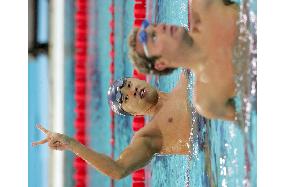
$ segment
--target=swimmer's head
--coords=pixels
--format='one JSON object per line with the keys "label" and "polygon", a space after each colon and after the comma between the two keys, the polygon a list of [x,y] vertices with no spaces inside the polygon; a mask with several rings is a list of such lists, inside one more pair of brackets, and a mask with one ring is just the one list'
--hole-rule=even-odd
{"label": "swimmer's head", "polygon": [[124,85],[126,80],[126,78],[122,78],[117,80],[109,87],[108,94],[108,98],[109,104],[113,112],[114,112],[121,115],[132,115],[127,112],[123,110],[121,105],[122,103],[122,94],[120,90]]}
{"label": "swimmer's head", "polygon": [[115,81],[110,87],[108,93],[108,97],[111,108],[115,113],[123,115],[143,115],[148,114],[148,111],[157,103],[158,99],[158,94],[157,90],[146,82],[135,78],[123,78]]}
{"label": "swimmer's head", "polygon": [[188,34],[184,27],[162,24],[150,24],[145,20],[140,28],[134,28],[130,34],[128,39],[129,51],[129,56],[132,62],[139,72],[147,74],[154,74],[161,75],[170,74],[175,68],[172,63],[176,58],[180,51],[184,47],[186,39],[188,38]]}

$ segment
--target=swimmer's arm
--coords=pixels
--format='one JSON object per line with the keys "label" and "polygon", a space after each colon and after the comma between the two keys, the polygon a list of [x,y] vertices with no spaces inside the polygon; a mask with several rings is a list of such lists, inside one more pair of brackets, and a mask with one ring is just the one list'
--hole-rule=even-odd
{"label": "swimmer's arm", "polygon": [[124,177],[137,170],[147,165],[152,158],[154,154],[160,152],[160,145],[161,145],[158,139],[157,138],[153,138],[141,136],[139,136],[133,138],[131,143],[122,153],[119,157],[119,158],[116,162],[124,168],[124,173],[122,177]]}
{"label": "swimmer's arm", "polygon": [[150,161],[152,157],[157,151],[151,146],[151,139],[146,137],[138,137],[133,139],[132,143],[127,147],[116,161],[105,155],[94,151],[87,147],[81,144],[77,141],[72,141],[71,146],[71,151],[75,153],[78,156],[85,160],[94,167],[101,172],[110,177],[114,179],[120,179],[128,175],[132,172],[146,165]]}

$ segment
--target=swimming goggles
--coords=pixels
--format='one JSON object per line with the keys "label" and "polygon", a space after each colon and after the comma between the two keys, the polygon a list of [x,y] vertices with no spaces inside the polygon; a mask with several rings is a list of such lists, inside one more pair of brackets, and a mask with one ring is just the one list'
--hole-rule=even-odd
{"label": "swimming goggles", "polygon": [[122,115],[132,115],[122,109],[122,104],[123,94],[121,93],[121,89],[125,84],[127,79],[126,78],[122,78],[115,81],[114,82],[110,87],[108,91],[108,99],[111,109],[116,113]]}
{"label": "swimming goggles", "polygon": [[139,36],[139,40],[140,42],[143,46],[144,52],[146,56],[147,57],[149,58],[150,57],[148,49],[146,43],[147,45],[147,32],[145,30],[150,24],[148,20],[145,19],[142,23],[140,30]]}
{"label": "swimming goggles", "polygon": [[124,79],[119,79],[118,81],[117,79],[116,89],[116,93],[115,97],[116,101],[120,104],[122,103],[122,98],[123,94],[121,93],[120,89],[123,88],[124,84],[125,85],[126,80]]}

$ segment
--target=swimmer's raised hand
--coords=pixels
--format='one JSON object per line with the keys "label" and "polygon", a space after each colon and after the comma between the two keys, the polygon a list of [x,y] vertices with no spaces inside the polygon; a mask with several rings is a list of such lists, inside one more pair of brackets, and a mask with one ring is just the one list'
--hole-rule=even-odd
{"label": "swimmer's raised hand", "polygon": [[63,134],[57,133],[52,132],[46,129],[43,126],[39,125],[35,126],[44,133],[44,134],[48,136],[44,139],[37,142],[33,142],[32,145],[33,146],[35,146],[47,143],[48,142],[49,149],[50,148],[56,150],[70,150],[71,148],[71,141],[74,139]]}

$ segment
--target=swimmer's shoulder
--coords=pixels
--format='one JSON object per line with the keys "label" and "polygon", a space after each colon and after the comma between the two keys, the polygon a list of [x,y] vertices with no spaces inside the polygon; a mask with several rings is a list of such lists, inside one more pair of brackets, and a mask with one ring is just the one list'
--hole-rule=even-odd
{"label": "swimmer's shoulder", "polygon": [[158,126],[159,120],[158,121],[155,115],[150,121],[146,123],[144,127],[142,128],[133,135],[136,137],[154,137],[159,136],[161,135],[159,125]]}
{"label": "swimmer's shoulder", "polygon": [[131,140],[131,143],[129,144],[133,144],[133,143],[138,141],[139,140],[143,140],[143,142],[147,141],[149,143],[146,145],[150,145],[151,146],[147,148],[149,148],[156,153],[160,152],[161,148],[162,150],[162,145],[163,141],[161,133],[159,129],[158,129],[152,124],[147,123],[146,125],[135,133]]}

